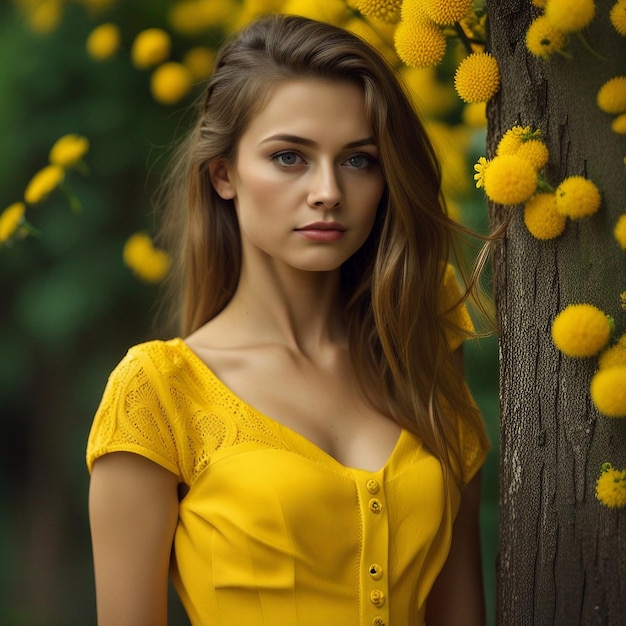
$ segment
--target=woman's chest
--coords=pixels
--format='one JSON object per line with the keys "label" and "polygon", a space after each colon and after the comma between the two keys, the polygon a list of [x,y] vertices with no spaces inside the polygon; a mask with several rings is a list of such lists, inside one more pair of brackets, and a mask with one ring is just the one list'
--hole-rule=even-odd
{"label": "woman's chest", "polygon": [[340,354],[319,362],[298,358],[282,350],[264,350],[256,352],[252,351],[233,360],[212,357],[211,367],[218,377],[235,395],[257,411],[305,438],[344,465],[374,471],[384,466],[398,440],[401,430],[398,424],[378,411],[367,401],[358,381],[348,355]]}

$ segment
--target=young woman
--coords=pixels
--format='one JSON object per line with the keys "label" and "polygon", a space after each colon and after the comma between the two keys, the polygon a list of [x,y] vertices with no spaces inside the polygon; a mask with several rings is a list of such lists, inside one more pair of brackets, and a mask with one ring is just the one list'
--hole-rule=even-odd
{"label": "young woman", "polygon": [[297,17],[269,16],[256,21],[222,48],[198,122],[179,154],[171,177],[167,233],[176,251],[175,300],[180,307],[181,337],[134,346],[111,376],[89,438],[90,502],[99,625],[165,625],[169,570],[193,626],[418,625],[480,625],[484,619],[478,530],[479,472],[487,447],[482,422],[465,386],[459,364],[459,345],[473,331],[448,260],[457,254],[460,227],[449,219],[441,202],[439,169],[426,135],[394,73],[370,46],[339,28]]}

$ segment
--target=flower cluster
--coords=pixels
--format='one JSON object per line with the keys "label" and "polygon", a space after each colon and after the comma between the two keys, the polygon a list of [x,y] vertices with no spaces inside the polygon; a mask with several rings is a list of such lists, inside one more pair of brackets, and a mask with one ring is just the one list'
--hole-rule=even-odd
{"label": "flower cluster", "polygon": [[594,18],[596,9],[594,0],[546,0],[541,2],[535,2],[534,5],[544,9],[544,13],[534,19],[528,29],[525,40],[527,49],[535,56],[546,60],[554,53],[564,54],[564,49],[567,43],[567,39],[570,34],[583,30]]}
{"label": "flower cluster", "polygon": [[[440,63],[446,54],[447,42],[450,37],[459,37],[466,47],[467,55],[460,63],[456,71],[454,82],[459,97],[466,103],[485,103],[494,96],[500,85],[500,75],[497,60],[484,50],[485,29],[484,12],[476,9],[477,4],[470,0],[402,0],[400,11],[400,20],[395,31],[394,38],[395,49],[400,59],[408,66],[418,68],[434,67]],[[362,0],[355,5],[367,15],[371,14],[362,8],[363,5],[379,5],[385,3]]]}
{"label": "flower cluster", "polygon": [[[140,70],[153,69],[150,81],[151,92],[155,100],[163,104],[173,104],[178,102],[191,91],[194,80],[204,78],[210,73],[212,65],[212,51],[207,48],[196,48],[186,62],[168,61],[172,47],[172,42],[169,34],[160,28],[147,28],[138,33],[133,40],[130,54],[133,65]],[[115,54],[120,46],[120,30],[114,23],[104,23],[94,29],[87,39],[86,46],[88,54],[96,60],[104,60]],[[202,62],[197,61],[202,54]],[[211,59],[207,64],[206,59]]]}
{"label": "flower cluster", "polygon": [[474,178],[478,188],[483,187],[488,198],[496,203],[505,205],[524,204],[524,221],[530,233],[537,239],[547,240],[557,238],[565,230],[567,218],[575,220],[590,216],[599,210],[601,203],[601,195],[595,184],[581,176],[569,176],[554,189],[542,173],[549,160],[549,150],[541,138],[541,132],[530,127],[515,126],[505,132],[498,144],[495,156],[491,161],[482,156],[474,167],[476,171]]}
{"label": "flower cluster", "polygon": [[61,188],[69,201],[71,209],[75,212],[79,212],[81,208],[78,200],[64,183],[67,171],[73,169],[83,173],[87,173],[87,167],[83,160],[84,155],[89,151],[89,141],[85,137],[74,134],[69,134],[63,136],[55,142],[50,151],[48,159],[48,164],[35,173],[25,188],[23,202],[13,203],[0,214],[0,246],[10,244],[17,238],[21,238],[38,232],[25,218],[27,204],[32,206],[42,203],[56,188]]}
{"label": "flower cluster", "polygon": [[614,469],[610,463],[604,463],[601,468],[600,476],[597,481],[595,491],[597,499],[604,505],[610,508],[623,508],[626,504],[626,469],[620,470]]}
{"label": "flower cluster", "polygon": [[169,270],[170,264],[170,258],[166,251],[154,247],[152,240],[146,233],[136,233],[129,238],[126,242],[123,251],[123,256],[124,262],[134,273],[137,277],[146,282],[151,283],[157,283],[164,279]]}
{"label": "flower cluster", "polygon": [[591,398],[598,411],[605,416],[616,418],[626,418],[626,334],[621,336],[615,344],[607,348],[614,326],[614,321],[598,308],[590,304],[574,304],[568,306],[555,317],[552,324],[552,338],[556,347],[565,355],[574,358],[588,358],[598,355],[598,369],[592,378],[590,385]]}

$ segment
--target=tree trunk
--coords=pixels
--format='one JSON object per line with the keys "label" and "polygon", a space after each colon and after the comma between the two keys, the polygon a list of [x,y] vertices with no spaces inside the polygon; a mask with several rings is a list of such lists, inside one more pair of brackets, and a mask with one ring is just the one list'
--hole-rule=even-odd
{"label": "tree trunk", "polygon": [[552,155],[545,173],[554,187],[569,175],[584,175],[596,183],[604,199],[597,215],[568,224],[564,235],[547,243],[532,238],[523,223],[523,207],[489,206],[492,227],[511,217],[506,235],[496,248],[494,260],[494,289],[501,332],[500,345],[501,460],[500,465],[500,533],[498,567],[497,625],[622,625],[626,623],[626,510],[608,509],[595,499],[595,485],[602,463],[609,462],[618,469],[626,468],[626,420],[610,419],[598,413],[589,397],[589,384],[598,359],[570,359],[556,350],[551,339],[551,321],[568,304],[590,302],[615,318],[616,336],[626,333],[625,313],[620,306],[620,293],[626,290],[626,256],[613,237],[614,224],[626,207],[624,164],[626,138],[611,131],[612,117],[597,109],[596,94],[606,80],[625,73],[626,39],[616,32],[608,19],[613,0],[598,0],[596,16],[583,35],[588,46],[575,34],[570,37],[571,60],[556,55],[546,62],[535,58],[525,49],[524,37],[532,18],[540,13],[528,0],[492,0],[487,4],[490,18],[490,50],[498,60],[502,79],[501,89],[489,105],[488,156],[492,156],[499,139],[506,130],[516,124],[540,129]]}

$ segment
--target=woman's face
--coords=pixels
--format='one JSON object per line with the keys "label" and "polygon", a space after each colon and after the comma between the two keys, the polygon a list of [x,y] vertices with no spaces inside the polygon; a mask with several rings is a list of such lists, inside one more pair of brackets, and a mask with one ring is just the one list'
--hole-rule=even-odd
{"label": "woman's face", "polygon": [[378,161],[379,155],[371,127],[366,115],[362,90],[353,83],[307,79],[279,82],[274,86],[267,103],[252,119],[239,141],[235,161],[231,163],[212,163],[211,168],[212,182],[222,198],[233,199],[241,232],[244,269],[247,263],[277,263],[308,271],[328,271],[336,269],[361,247],[371,231],[385,184]]}

